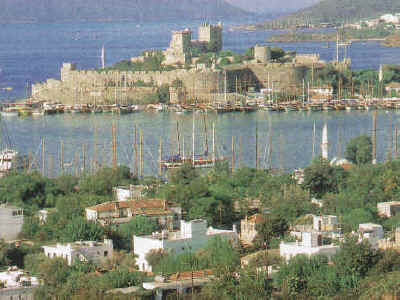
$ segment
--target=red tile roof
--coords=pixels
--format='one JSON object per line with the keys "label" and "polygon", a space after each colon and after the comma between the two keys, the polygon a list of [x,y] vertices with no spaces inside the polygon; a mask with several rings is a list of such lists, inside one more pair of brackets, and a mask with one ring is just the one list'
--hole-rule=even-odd
{"label": "red tile roof", "polygon": [[121,201],[107,202],[90,207],[86,208],[93,211],[101,212],[114,211],[120,209],[130,209],[132,212],[132,214],[141,214],[154,215],[169,214],[170,212],[168,205],[169,204],[166,200],[158,199],[150,199],[146,200],[137,200]]}

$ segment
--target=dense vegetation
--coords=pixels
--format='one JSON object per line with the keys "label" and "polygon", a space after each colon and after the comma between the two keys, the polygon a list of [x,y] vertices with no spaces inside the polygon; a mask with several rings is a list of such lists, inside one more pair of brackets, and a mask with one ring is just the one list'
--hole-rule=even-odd
{"label": "dense vegetation", "polygon": [[328,85],[332,86],[335,94],[339,97],[348,99],[357,97],[357,95],[373,97],[396,96],[395,92],[388,94],[385,89],[385,85],[392,82],[400,82],[400,68],[396,65],[387,65],[383,66],[383,80],[379,82],[379,71],[370,69],[352,71],[348,69],[341,70],[330,64],[329,64],[319,69],[314,69],[314,77],[311,69],[305,67],[303,76],[312,86]]}
{"label": "dense vegetation", "polygon": [[141,54],[143,57],[143,61],[132,61],[129,59],[118,62],[111,67],[108,67],[97,71],[102,72],[113,71],[113,70],[126,72],[129,71],[135,72],[138,71],[168,71],[176,69],[171,66],[166,66],[162,64],[165,58],[162,51],[154,51],[146,52],[146,51]]}
{"label": "dense vegetation", "polygon": [[[400,3],[396,0],[323,0],[310,7],[303,9],[286,17],[281,18],[275,21],[274,24],[279,24],[279,26],[284,27],[307,24],[311,23],[315,24],[322,23],[331,23],[336,24],[346,22],[360,21],[361,19],[377,17],[387,13],[394,13],[400,11]],[[258,26],[263,28],[273,25],[272,21]]]}
{"label": "dense vegetation", "polygon": [[[369,222],[382,224],[390,237],[393,229],[400,226],[400,215],[388,219],[377,216],[377,202],[396,200],[400,199],[400,160],[396,159],[376,165],[371,164],[371,139],[365,135],[349,141],[345,157],[354,163],[350,169],[332,166],[321,158],[315,159],[305,170],[305,183],[299,186],[289,174],[272,175],[269,171],[243,168],[232,173],[227,164],[223,163],[203,175],[188,165],[169,173],[168,183],[162,183],[155,179],[146,178],[145,182],[156,188],[150,190],[150,196],[159,197],[179,203],[185,212],[185,219],[205,218],[211,226],[227,228],[244,217],[255,212],[254,203],[259,203],[258,211],[264,212],[265,220],[258,228],[259,234],[253,248],[242,249],[237,245],[232,245],[219,239],[211,240],[207,247],[194,253],[189,252],[176,256],[160,251],[148,254],[148,259],[155,272],[166,275],[177,272],[205,269],[212,269],[217,278],[205,287],[199,295],[199,299],[231,299],[237,297],[244,299],[268,299],[274,290],[285,299],[303,299],[353,295],[357,298],[373,295],[398,294],[400,284],[400,262],[398,254],[390,251],[383,252],[372,250],[368,243],[358,243],[349,236],[341,245],[341,249],[331,265],[322,257],[305,258],[300,256],[286,264],[276,257],[276,250],[280,241],[290,239],[288,232],[290,225],[298,224],[307,214],[331,214],[339,216],[339,222],[344,233],[349,234],[358,228],[358,224]],[[135,270],[135,258],[130,252],[132,234],[147,234],[160,229],[156,223],[144,217],[136,217],[129,223],[117,227],[107,226],[103,227],[84,218],[84,207],[111,200],[113,186],[139,182],[124,166],[115,170],[103,169],[94,174],[78,178],[66,176],[55,179],[45,178],[36,173],[28,174],[14,174],[0,180],[0,200],[24,207],[27,216],[23,231],[23,237],[33,240],[34,246],[17,247],[0,243],[0,267],[15,264],[43,277],[45,285],[37,291],[37,297],[41,299],[53,297],[78,299],[84,297],[88,299],[105,296],[105,291],[113,288],[139,284],[148,278]],[[40,254],[40,245],[54,241],[99,240],[106,236],[113,238],[116,254],[112,260],[98,267],[77,262],[70,268],[62,259],[49,260]],[[239,257],[250,252],[264,249],[248,268],[241,269]],[[280,270],[273,275],[255,271],[254,266],[260,267],[272,263],[280,266]],[[43,208],[56,208],[44,224],[40,224],[35,212]],[[311,197],[317,197],[324,203],[322,208],[311,203]]]}

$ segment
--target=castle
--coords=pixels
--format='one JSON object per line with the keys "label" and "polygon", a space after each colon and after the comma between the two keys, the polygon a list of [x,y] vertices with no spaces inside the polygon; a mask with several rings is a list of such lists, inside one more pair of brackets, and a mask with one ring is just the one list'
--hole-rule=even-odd
{"label": "castle", "polygon": [[[75,64],[63,63],[61,70],[61,80],[49,79],[45,82],[32,84],[32,98],[41,101],[56,101],[66,104],[138,104],[153,101],[151,97],[157,96],[158,89],[162,87],[169,87],[169,103],[212,103],[241,100],[243,96],[250,88],[254,90],[268,89],[278,93],[283,90],[288,93],[299,94],[296,88],[304,77],[305,70],[313,68],[314,72],[324,67],[325,62],[321,61],[318,55],[300,55],[286,52],[286,62],[275,61],[273,55],[271,47],[263,45],[255,45],[252,59],[235,62],[235,56],[220,56],[216,55],[206,63],[201,62],[202,54],[212,52],[216,53],[221,51],[223,46],[222,32],[223,28],[221,23],[214,25],[205,22],[198,28],[198,40],[192,40],[192,31],[188,29],[173,32],[169,46],[165,51],[145,51],[142,56],[130,58],[130,63],[144,63],[150,58],[162,54],[163,58],[160,70],[122,71],[117,69],[95,70],[78,70]],[[222,65],[221,60],[229,61],[228,65]]]}
{"label": "castle", "polygon": [[223,26],[221,22],[215,25],[204,23],[198,28],[198,40],[192,40],[192,31],[188,28],[182,31],[174,31],[173,30],[169,48],[164,51],[165,60],[163,64],[170,65],[180,65],[191,64],[192,60],[192,54],[194,50],[202,53],[207,52],[218,52],[222,50],[223,43],[222,38],[222,34]]}

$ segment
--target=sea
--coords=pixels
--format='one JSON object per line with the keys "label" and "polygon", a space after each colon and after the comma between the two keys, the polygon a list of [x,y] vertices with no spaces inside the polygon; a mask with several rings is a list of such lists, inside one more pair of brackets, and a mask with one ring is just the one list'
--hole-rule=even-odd
{"label": "sea", "polygon": [[[193,122],[195,126],[195,152],[199,154],[206,150],[206,134],[210,148],[212,123],[216,126],[216,152],[231,162],[233,137],[235,165],[256,167],[255,140],[258,131],[259,166],[288,170],[307,166],[315,156],[320,154],[321,133],[324,123],[328,125],[330,157],[343,157],[346,143],[352,138],[362,134],[372,134],[372,112],[364,111],[338,112],[299,112],[281,113],[260,111],[251,113],[201,114],[152,113],[144,112],[120,116],[102,114],[90,115],[70,114],[20,118],[16,117],[2,118],[1,144],[11,144],[22,154],[31,156],[33,168],[43,169],[42,156],[45,162],[45,175],[55,176],[60,173],[61,144],[64,144],[64,170],[71,173],[81,173],[100,165],[112,165],[112,124],[116,126],[118,159],[119,164],[134,166],[134,127],[143,131],[144,175],[157,175],[158,169],[159,141],[163,140],[163,157],[177,153],[176,127],[178,123],[186,142],[185,151],[188,156],[192,151]],[[146,49],[163,49],[168,47],[171,31],[191,28],[195,39],[200,21],[157,23],[114,22],[94,23],[24,24],[0,24],[0,102],[8,102],[25,97],[30,85],[51,78],[60,79],[60,68],[63,62],[75,62],[80,69],[92,69],[100,67],[100,51],[104,44],[107,65],[138,55]],[[264,44],[302,53],[319,53],[322,60],[330,61],[336,57],[335,47],[326,48],[326,43],[317,42],[295,43],[267,43],[268,36],[284,31],[256,31],[232,30],[233,26],[244,22],[224,21],[224,49],[241,52],[256,44]],[[381,64],[400,64],[400,48],[382,47],[379,42],[354,42],[348,50],[353,69],[378,69]],[[378,111],[378,160],[382,161],[387,158],[391,135],[390,124],[394,128],[399,125],[400,115],[395,112]],[[268,154],[271,150],[272,157],[271,161]]]}

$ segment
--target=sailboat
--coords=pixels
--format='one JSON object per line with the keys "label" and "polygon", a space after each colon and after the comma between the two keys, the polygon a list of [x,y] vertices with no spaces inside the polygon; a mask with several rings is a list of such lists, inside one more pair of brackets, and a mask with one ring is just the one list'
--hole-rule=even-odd
{"label": "sailboat", "polygon": [[204,153],[196,154],[195,147],[195,120],[193,116],[192,142],[192,153],[191,157],[185,157],[185,148],[184,137],[183,140],[183,149],[182,154],[180,148],[180,137],[179,126],[177,123],[177,133],[178,153],[174,155],[170,156],[166,159],[162,159],[159,161],[161,169],[173,169],[182,167],[185,163],[190,165],[194,168],[210,168],[215,167],[216,162],[225,160],[225,158],[216,158],[215,143],[215,126],[213,123],[212,136],[212,152],[210,157],[208,150],[208,144],[206,128],[205,129],[205,148]]}
{"label": "sailboat", "polygon": [[[1,151],[0,152],[0,178],[1,178],[14,171],[18,171],[23,169],[24,164],[23,163],[23,159],[19,154],[11,145],[10,140],[7,134],[5,135],[7,143],[6,147],[2,147]],[[1,127],[5,129],[5,133],[6,131],[7,133],[5,125]]]}

